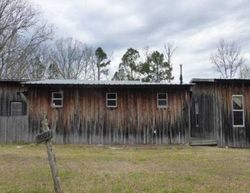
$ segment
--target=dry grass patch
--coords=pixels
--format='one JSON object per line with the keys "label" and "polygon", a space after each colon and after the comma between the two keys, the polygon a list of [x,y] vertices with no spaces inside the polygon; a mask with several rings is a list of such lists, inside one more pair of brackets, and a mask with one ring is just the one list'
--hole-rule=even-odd
{"label": "dry grass patch", "polygon": [[[109,193],[113,192],[130,193],[134,192],[155,193],[193,193],[197,192],[214,193],[235,193],[248,192],[250,188],[250,150],[246,149],[225,149],[213,147],[164,146],[132,146],[127,147],[123,146],[95,146],[73,145],[56,145],[55,150],[64,191],[71,193]],[[53,192],[52,182],[48,165],[47,160],[46,150],[44,145],[26,145],[22,146],[8,145],[0,146],[0,192],[17,193],[48,193]]]}

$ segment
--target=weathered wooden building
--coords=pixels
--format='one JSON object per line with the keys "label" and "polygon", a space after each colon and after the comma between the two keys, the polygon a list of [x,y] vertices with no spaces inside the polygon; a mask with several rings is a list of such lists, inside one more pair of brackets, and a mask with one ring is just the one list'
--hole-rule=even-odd
{"label": "weathered wooden building", "polygon": [[250,147],[250,80],[232,79],[193,79],[190,84],[145,83],[137,81],[99,81],[65,80],[19,81],[0,80],[0,143],[19,142],[34,142],[36,136],[40,131],[42,117],[45,113],[49,119],[49,124],[55,135],[54,140],[58,143],[112,144],[210,144],[222,146],[243,147]]}
{"label": "weathered wooden building", "polygon": [[157,144],[188,143],[189,131],[189,121],[188,117],[189,113],[190,89],[190,85],[173,85],[158,83],[144,83],[136,81],[93,81],[59,80],[48,80],[44,81],[32,81],[24,83],[27,88],[28,93],[27,97],[28,103],[29,125],[29,134],[34,137],[39,130],[41,120],[43,112],[47,114],[50,126],[55,132],[55,139],[57,143],[77,143],[100,144]]}
{"label": "weathered wooden building", "polygon": [[192,88],[191,113],[191,129],[190,136],[192,139],[213,140],[217,142],[219,146],[244,147],[250,147],[250,80],[238,79],[193,79],[191,82],[195,84]]}
{"label": "weathered wooden building", "polygon": [[25,92],[25,88],[22,86],[20,81],[14,80],[0,80],[0,143],[23,142],[28,142],[28,121],[27,108],[26,97],[24,96]]}

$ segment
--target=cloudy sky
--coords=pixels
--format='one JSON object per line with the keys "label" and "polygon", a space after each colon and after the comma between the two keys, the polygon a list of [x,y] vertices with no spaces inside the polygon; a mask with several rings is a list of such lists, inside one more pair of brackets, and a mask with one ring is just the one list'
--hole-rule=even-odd
{"label": "cloudy sky", "polygon": [[249,64],[250,58],[250,0],[161,0],[59,0],[30,0],[42,11],[44,19],[55,26],[56,37],[72,37],[82,41],[91,46],[102,46],[109,53],[113,53],[113,58],[112,67],[113,71],[117,68],[121,57],[128,47],[132,47],[140,50],[148,46],[152,49],[163,50],[164,43],[171,42],[175,44],[177,48],[173,59],[175,80],[177,83],[179,75],[179,63],[183,64],[184,81],[187,82],[194,77],[219,77],[214,71],[213,65],[209,61],[209,57],[216,47],[217,42],[222,38],[229,41],[236,41],[241,47],[242,53]]}

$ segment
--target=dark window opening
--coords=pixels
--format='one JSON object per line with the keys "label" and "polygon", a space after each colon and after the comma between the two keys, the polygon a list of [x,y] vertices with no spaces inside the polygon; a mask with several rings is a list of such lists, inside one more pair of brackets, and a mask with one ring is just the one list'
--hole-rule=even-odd
{"label": "dark window opening", "polygon": [[244,121],[243,116],[243,111],[234,111],[233,114],[234,120],[233,118],[234,122],[235,127],[236,126],[240,126],[244,124],[243,121]]}
{"label": "dark window opening", "polygon": [[158,100],[158,106],[167,106],[167,101],[165,100]]}
{"label": "dark window opening", "polygon": [[168,105],[168,94],[166,93],[157,93],[157,107],[160,108],[166,108]]}
{"label": "dark window opening", "polygon": [[107,93],[107,98],[110,99],[116,99],[116,93]]}
{"label": "dark window opening", "polygon": [[117,93],[106,93],[106,106],[110,108],[116,108],[117,106]]}
{"label": "dark window opening", "polygon": [[236,110],[242,110],[243,109],[243,105],[242,96],[233,96],[233,109]]}
{"label": "dark window opening", "polygon": [[63,92],[61,91],[57,92],[52,92],[52,97],[51,104],[52,102],[51,106],[55,108],[58,108],[63,107]]}

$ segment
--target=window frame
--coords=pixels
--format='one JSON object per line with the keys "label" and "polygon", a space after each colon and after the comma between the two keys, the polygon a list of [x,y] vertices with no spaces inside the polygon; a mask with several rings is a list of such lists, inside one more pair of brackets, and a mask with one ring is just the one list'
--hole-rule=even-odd
{"label": "window frame", "polygon": [[[238,94],[236,95],[232,95],[232,105],[231,103],[232,107],[232,126],[235,127],[245,127],[245,115],[244,100],[244,96],[241,94],[242,95]],[[242,112],[242,116],[244,117],[242,117],[243,123],[242,125],[235,125],[234,122],[234,112]],[[242,99],[242,109],[234,109],[233,104],[233,98],[236,97],[241,97]]]}
{"label": "window frame", "polygon": [[[24,112],[24,102],[22,101],[10,101],[10,110],[9,115],[12,116],[25,116],[26,114],[26,112]],[[12,104],[15,103],[20,103],[21,105],[21,114],[13,114],[12,111]]]}
{"label": "window frame", "polygon": [[[118,102],[117,97],[117,92],[106,92],[106,107],[109,108],[117,108],[117,100]],[[110,100],[108,97],[109,94],[115,94],[115,99],[111,98]],[[108,101],[115,101],[116,102],[115,105],[108,105]]]}
{"label": "window frame", "polygon": [[[157,108],[161,109],[168,108],[169,104],[169,100],[168,93],[166,92],[157,92]],[[161,94],[165,94],[166,95],[166,99],[159,99],[159,95]],[[166,105],[159,105],[159,101],[163,101],[161,100],[166,100]]]}
{"label": "window frame", "polygon": [[[63,91],[52,91],[51,94],[51,106],[54,108],[62,108],[63,106],[64,98]],[[56,105],[53,101],[56,100],[61,100],[61,105]],[[62,97],[60,98],[56,98],[55,99],[54,94],[58,94],[56,93],[60,93]]]}

